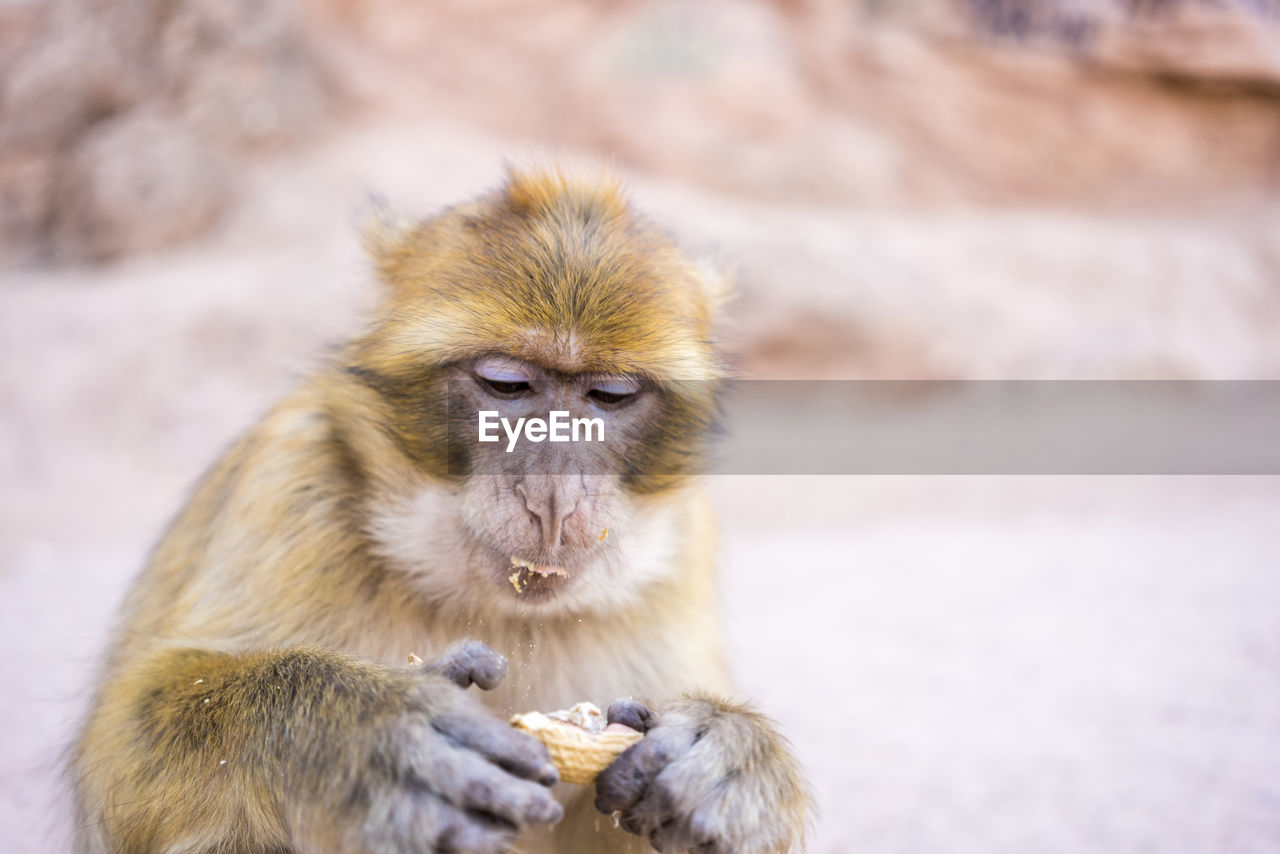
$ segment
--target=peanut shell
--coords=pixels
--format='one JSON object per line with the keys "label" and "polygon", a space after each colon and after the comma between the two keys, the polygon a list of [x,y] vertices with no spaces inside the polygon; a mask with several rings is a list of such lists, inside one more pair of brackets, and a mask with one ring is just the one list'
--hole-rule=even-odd
{"label": "peanut shell", "polygon": [[546,746],[563,782],[587,785],[593,783],[598,775],[624,751],[644,736],[638,732],[604,732],[595,734],[574,725],[554,720],[539,712],[513,716],[509,721],[513,726],[536,737]]}

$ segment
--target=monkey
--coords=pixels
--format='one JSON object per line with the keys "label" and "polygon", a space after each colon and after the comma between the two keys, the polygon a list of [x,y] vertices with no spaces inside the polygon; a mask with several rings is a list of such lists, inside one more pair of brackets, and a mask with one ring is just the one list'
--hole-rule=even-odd
{"label": "monkey", "polygon": [[[199,482],[126,595],[86,719],[68,754],[79,851],[85,854],[164,852],[395,854],[402,852],[676,852],[761,854],[799,849],[814,812],[806,779],[787,741],[769,718],[732,695],[717,604],[714,522],[701,477],[716,430],[726,367],[716,339],[728,285],[684,253],[667,234],[634,209],[618,177],[542,167],[510,169],[501,187],[419,221],[376,215],[363,234],[383,302],[367,324],[236,442]],[[614,699],[607,718],[646,733],[587,787],[563,785],[542,744],[505,723],[512,713]],[[484,411],[515,419],[558,412],[600,421],[603,442],[480,442],[477,416]],[[409,653],[423,653],[429,664],[406,664]]]}

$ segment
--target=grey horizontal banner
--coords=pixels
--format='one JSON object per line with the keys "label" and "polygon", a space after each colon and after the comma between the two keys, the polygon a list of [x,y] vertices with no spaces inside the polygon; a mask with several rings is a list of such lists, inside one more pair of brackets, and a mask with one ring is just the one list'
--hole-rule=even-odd
{"label": "grey horizontal banner", "polygon": [[1280,474],[1280,383],[1268,381],[986,381],[920,382],[898,381],[826,382],[758,381],[736,383],[725,398],[726,437],[713,456],[714,472],[738,474]]}
{"label": "grey horizontal banner", "polygon": [[[450,461],[456,474],[500,473],[673,475],[695,470],[721,474],[1153,474],[1280,474],[1280,381],[736,381],[714,389],[686,383],[680,387],[691,398],[720,401],[704,454],[697,453],[697,439],[682,435],[706,424],[706,415],[689,420],[688,409],[662,404],[669,392],[647,387],[633,412],[648,412],[647,429],[620,410],[603,411],[582,397],[565,396],[552,412],[535,411],[538,396],[491,405],[500,412],[476,412],[474,397],[451,392]],[[534,433],[507,434],[498,416],[536,413],[548,421]],[[654,434],[690,453],[667,454],[643,437]],[[587,419],[604,417],[598,432]],[[672,412],[686,421],[664,420]]]}

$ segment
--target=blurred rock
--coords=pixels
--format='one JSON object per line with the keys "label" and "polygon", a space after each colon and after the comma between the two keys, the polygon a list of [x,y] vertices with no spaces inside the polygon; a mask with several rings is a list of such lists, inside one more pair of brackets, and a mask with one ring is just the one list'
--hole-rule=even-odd
{"label": "blurred rock", "polygon": [[[31,158],[68,156],[96,123],[140,108],[177,119],[210,154],[246,166],[265,148],[318,136],[335,94],[392,117],[437,117],[507,136],[517,147],[529,142],[597,152],[626,166],[767,202],[906,209],[964,206],[1040,205],[1113,210],[1187,209],[1214,200],[1269,196],[1280,189],[1280,9],[1274,0],[663,0],[618,0],[601,4],[529,4],[506,0],[440,0],[429,5],[387,0],[10,0],[0,11],[0,178],[11,195],[17,175],[32,189]],[[49,199],[37,200],[6,216],[0,247],[55,223],[64,213]]]}
{"label": "blurred rock", "polygon": [[326,93],[291,3],[256,0],[185,0],[171,13],[158,38],[157,65],[166,93],[200,135],[239,146],[270,144],[296,139],[312,131],[325,115]]}
{"label": "blurred rock", "polygon": [[[0,8],[0,192],[11,203],[0,217],[0,262],[28,262],[56,248],[56,261],[100,259],[143,249],[153,249],[193,236],[213,223],[234,191],[233,173],[214,164],[250,157],[253,150],[310,136],[325,117],[329,99],[315,58],[302,33],[295,6],[287,0],[58,0],[45,4],[18,1]],[[56,185],[41,176],[51,172],[61,175]]]}
{"label": "blurred rock", "polygon": [[[1062,0],[962,0],[960,22],[951,17],[951,30],[962,35],[976,29],[1036,49],[1056,46],[1095,66],[1226,88],[1231,87],[1280,93],[1280,16],[1280,4],[1272,0]],[[946,7],[940,4],[936,15],[924,26],[946,29]]]}
{"label": "blurred rock", "polygon": [[98,118],[124,109],[142,95],[145,73],[144,46],[156,4],[150,0],[119,4],[105,3],[100,0],[59,0],[46,4],[37,4],[24,15],[0,15],[1,41],[13,44],[14,50],[4,64],[4,80],[0,92],[0,151],[15,147],[42,146],[56,150]]}
{"label": "blurred rock", "polygon": [[217,156],[175,118],[135,111],[96,124],[61,162],[54,196],[58,212],[52,230],[53,249],[59,262],[99,261],[138,251],[156,249],[195,236],[208,227],[225,208],[231,197],[230,175]]}
{"label": "blurred rock", "polygon": [[0,160],[0,253],[8,255],[20,262],[36,261],[44,226],[51,212],[55,154],[37,150],[11,153]]}
{"label": "blurred rock", "polygon": [[1203,5],[1182,4],[1168,15],[1139,17],[1127,26],[1113,26],[1100,31],[1087,47],[1087,58],[1101,66],[1131,71],[1221,90],[1235,88],[1280,97],[1280,26],[1280,4],[1266,17],[1261,17],[1258,9],[1242,4]]}
{"label": "blurred rock", "polygon": [[591,6],[533,6],[505,0],[441,0],[428,10],[390,0],[311,0],[309,19],[342,84],[357,97],[384,108],[459,116],[501,133],[600,152],[646,171],[775,202],[900,206],[1050,204],[1143,208],[1201,203],[1205,198],[1270,192],[1280,188],[1280,99],[1270,81],[1280,27],[1273,0],[861,0],[658,0],[624,0]]}

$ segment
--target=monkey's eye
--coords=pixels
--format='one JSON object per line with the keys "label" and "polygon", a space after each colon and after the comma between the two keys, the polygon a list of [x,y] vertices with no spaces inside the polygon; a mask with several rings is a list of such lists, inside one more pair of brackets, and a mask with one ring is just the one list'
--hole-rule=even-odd
{"label": "monkey's eye", "polygon": [[532,391],[532,385],[529,375],[517,366],[499,361],[485,361],[476,366],[474,374],[478,384],[499,397],[513,397]]}
{"label": "monkey's eye", "polygon": [[496,395],[503,396],[515,396],[531,390],[531,384],[527,381],[506,381],[494,380],[483,377],[477,377],[481,384]]}
{"label": "monkey's eye", "polygon": [[605,379],[594,381],[586,394],[587,398],[604,407],[615,407],[623,405],[635,399],[639,390],[638,385],[633,381],[626,379]]}

